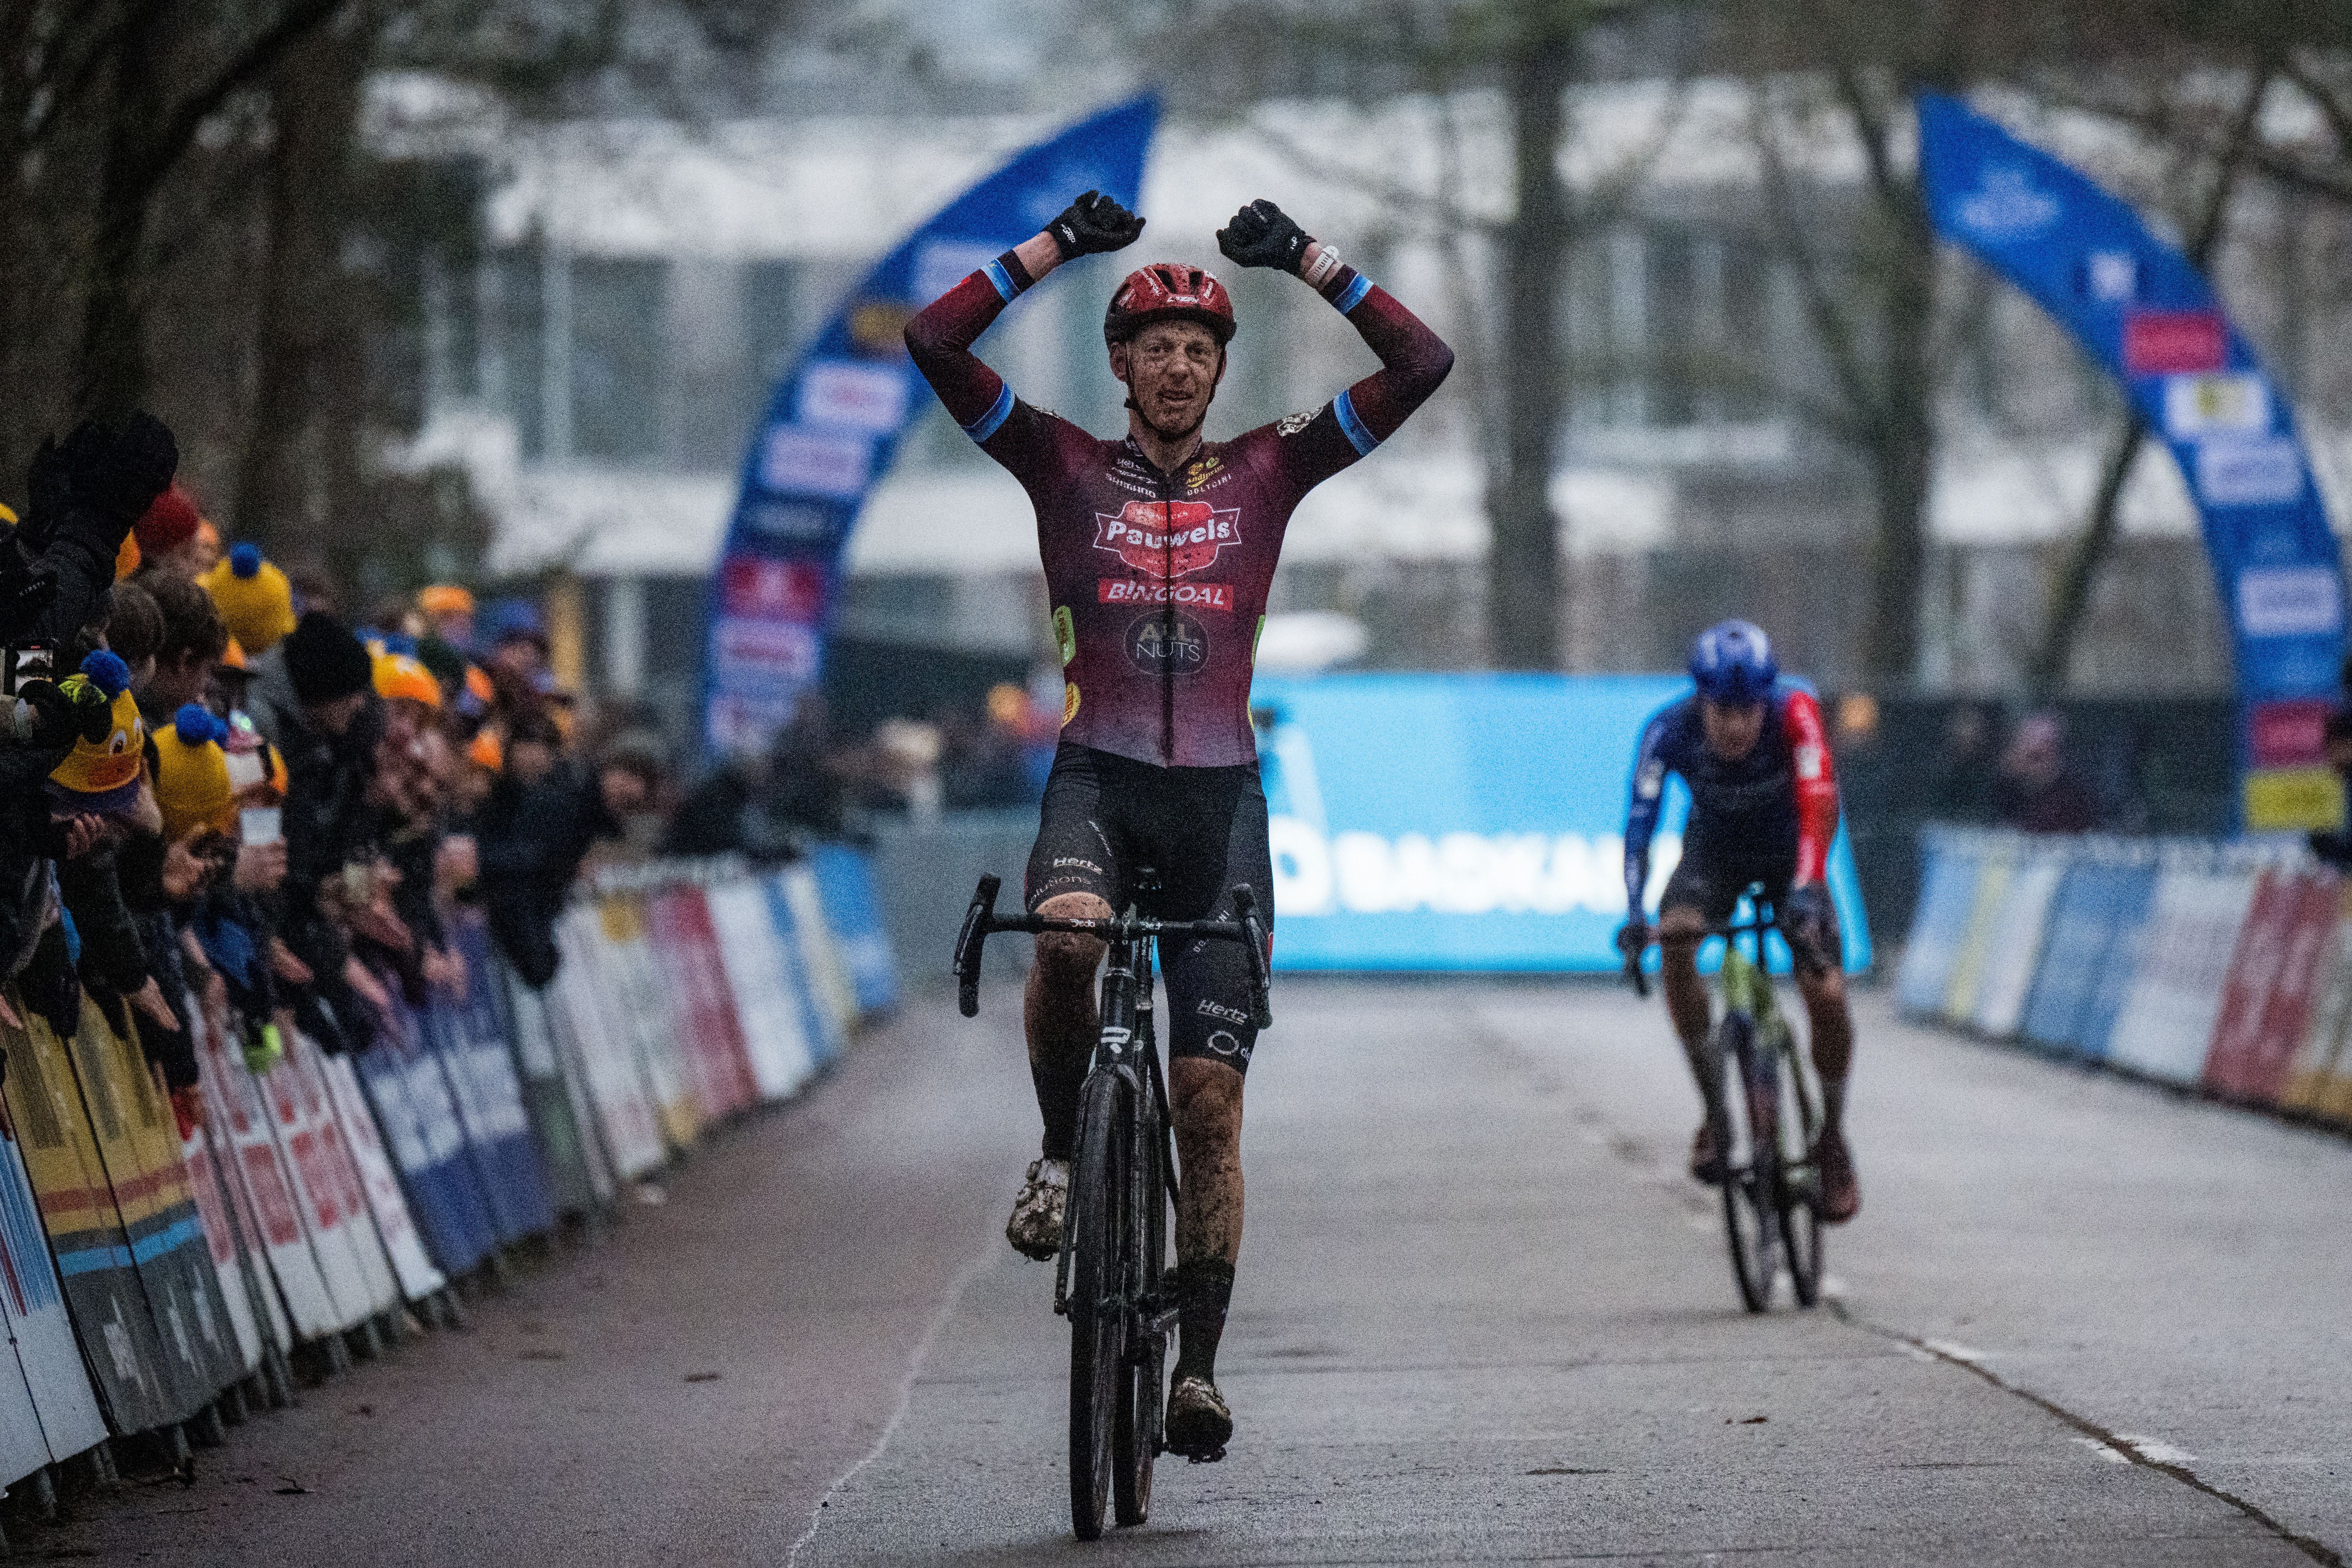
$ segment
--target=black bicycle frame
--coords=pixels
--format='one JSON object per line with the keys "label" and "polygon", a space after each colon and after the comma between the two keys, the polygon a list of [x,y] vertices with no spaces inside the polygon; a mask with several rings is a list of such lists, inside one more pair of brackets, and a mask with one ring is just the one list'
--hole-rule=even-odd
{"label": "black bicycle frame", "polygon": [[[1239,942],[1248,955],[1252,1021],[1260,1029],[1272,1026],[1266,938],[1256,912],[1254,890],[1245,884],[1233,888],[1233,921],[1166,921],[1129,910],[1108,920],[1061,919],[1033,915],[999,917],[994,908],[1002,879],[982,876],[959,933],[954,956],[960,1010],[966,1017],[976,1016],[981,967],[986,937],[998,932],[1062,932],[1097,936],[1109,944],[1100,999],[1100,1027],[1089,1075],[1108,1071],[1126,1080],[1132,1106],[1148,1091],[1160,1113],[1161,1133],[1160,1156],[1171,1202],[1179,1191],[1172,1140],[1172,1121],[1154,1032],[1153,941],[1206,939]],[[1066,1232],[1056,1268],[1055,1311],[1066,1316],[1070,1247],[1067,1228],[1072,1209],[1066,1209]],[[1174,1308],[1148,1302],[1147,1330],[1162,1333],[1174,1321]]]}

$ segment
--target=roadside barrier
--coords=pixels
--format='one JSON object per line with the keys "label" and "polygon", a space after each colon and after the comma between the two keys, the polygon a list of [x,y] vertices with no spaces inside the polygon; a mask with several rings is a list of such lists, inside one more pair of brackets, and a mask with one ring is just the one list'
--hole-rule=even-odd
{"label": "roadside barrier", "polygon": [[734,862],[664,863],[608,870],[562,922],[562,968],[546,993],[526,988],[493,952],[478,915],[459,914],[449,936],[467,970],[465,991],[411,1003],[392,973],[379,975],[392,1001],[351,1055],[329,1054],[282,1014],[268,1035],[186,996],[205,1120],[182,1135],[127,1008],[117,1021],[87,998],[73,1037],[63,1040],[11,993],[22,1027],[0,1029],[0,1310],[17,1377],[0,1356],[0,1486],[50,1486],[47,1468],[85,1453],[108,1475],[107,1437],[154,1432],[175,1452],[220,1438],[252,1402],[286,1403],[296,1350],[319,1349],[330,1372],[377,1349],[404,1305],[431,1323],[449,1321],[451,1283],[572,1214],[593,1223],[627,1184],[646,1180],[726,1118],[793,1095],[836,1058],[856,1020],[896,1000],[898,980],[861,855],[827,849],[822,863],[759,873]]}
{"label": "roadside barrier", "polygon": [[1922,887],[1912,938],[1897,977],[1898,1001],[1906,1013],[2238,1101],[2352,1125],[2352,887],[2294,844],[2128,841],[1934,828],[1926,835]]}

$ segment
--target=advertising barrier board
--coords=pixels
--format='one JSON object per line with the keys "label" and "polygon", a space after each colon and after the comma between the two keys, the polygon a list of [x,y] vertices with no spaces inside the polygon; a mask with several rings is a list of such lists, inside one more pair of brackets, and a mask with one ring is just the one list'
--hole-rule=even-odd
{"label": "advertising barrier board", "polygon": [[1966,1025],[1973,1016],[1988,958],[2018,865],[2019,847],[2014,840],[2004,836],[1989,842],[1981,857],[1972,903],[1939,1011],[1945,1022]]}
{"label": "advertising barrier board", "polygon": [[2067,868],[2045,921],[2042,952],[2021,1024],[2023,1037],[2049,1049],[2089,1053],[2096,1043],[2103,1048],[2107,1021],[2094,1025],[2100,984],[2120,931],[2142,919],[2154,885],[2153,861],[2104,846]]}
{"label": "advertising barrier board", "polygon": [[0,1263],[5,1263],[5,1278],[0,1280],[0,1304],[48,1459],[63,1460],[107,1438],[107,1428],[80,1352],[30,1180],[13,1128],[0,1125]]}
{"label": "advertising barrier board", "polygon": [[2194,1084],[2200,1079],[2239,932],[2252,900],[2256,879],[2252,869],[2225,865],[2208,869],[2168,865],[2159,874],[2143,954],[2108,1038],[2108,1062],[2170,1083]]}
{"label": "advertising barrier board", "polygon": [[200,1041],[201,1085],[212,1126],[226,1132],[226,1161],[240,1215],[248,1222],[247,1234],[257,1237],[293,1334],[305,1341],[323,1337],[341,1327],[340,1314],[302,1215],[291,1173],[272,1133],[261,1089],[240,1055],[208,1029]]}
{"label": "advertising barrier board", "polygon": [[86,994],[79,1027],[67,1049],[90,1121],[100,1158],[163,1352],[163,1368],[175,1405],[173,1419],[185,1419],[247,1370],[241,1363],[197,1211],[188,1193],[173,1111],[134,1038],[119,1032],[103,1010]]}
{"label": "advertising barrier board", "polygon": [[[1691,689],[1679,678],[1495,675],[1358,675],[1261,679],[1253,691],[1274,861],[1275,965],[1283,968],[1367,971],[1612,971],[1620,965],[1613,935],[1626,916],[1622,841],[1635,749],[1648,718]],[[1867,968],[1872,954],[1858,883],[1843,828],[1832,853],[1830,884],[1840,911],[1849,972]],[[1651,909],[1677,857],[1688,796],[1675,782],[1659,823],[1647,891]]]}
{"label": "advertising barrier board", "polygon": [[1916,1017],[1940,1014],[1969,928],[1982,859],[1979,843],[1973,837],[1932,828],[1923,835],[1924,868],[1920,895],[1897,976],[1897,998],[1904,1012]]}
{"label": "advertising barrier board", "polygon": [[2205,1085],[2216,1094],[2260,1104],[2278,1103],[2296,1053],[2307,1035],[2322,963],[2333,935],[2339,882],[2333,871],[2300,871],[2276,867],[2264,870],[2232,959],[2204,1071]]}
{"label": "advertising barrier board", "polygon": [[759,887],[746,878],[712,883],[704,893],[736,1016],[746,1042],[758,1092],[765,1100],[782,1100],[795,1091],[814,1071],[814,1058],[799,1006],[789,1004],[794,981],[782,952],[782,941]]}
{"label": "advertising barrier board", "polygon": [[566,910],[556,931],[562,962],[546,994],[556,1042],[586,1088],[604,1147],[617,1178],[635,1182],[661,1165],[667,1153],[646,1089],[635,1046],[604,984],[598,911],[583,902]]}
{"label": "advertising barrier board", "polygon": [[467,991],[463,1000],[439,999],[425,1011],[425,1043],[440,1060],[462,1121],[469,1163],[501,1243],[550,1232],[556,1224],[545,1172],[496,996],[497,982],[486,926],[478,915],[464,915],[447,924],[452,946],[466,966]]}
{"label": "advertising barrier board", "polygon": [[811,862],[827,919],[835,936],[853,986],[857,1012],[871,1015],[895,1006],[900,992],[897,963],[876,892],[872,863],[865,852],[845,845],[821,842],[812,850]]}
{"label": "advertising barrier board", "polygon": [[1999,1039],[2018,1034],[2043,952],[2049,916],[2066,868],[2063,854],[2028,847],[2011,879],[1987,948],[1971,1022],[1977,1031]]}

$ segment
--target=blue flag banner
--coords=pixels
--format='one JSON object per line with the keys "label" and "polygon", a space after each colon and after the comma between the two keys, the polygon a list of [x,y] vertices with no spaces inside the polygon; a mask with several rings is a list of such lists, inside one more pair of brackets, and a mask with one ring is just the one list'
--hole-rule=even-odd
{"label": "blue flag banner", "polygon": [[2063,323],[2123,387],[2142,419],[2170,446],[2197,506],[2233,637],[2240,699],[2242,826],[2251,830],[2337,826],[2345,813],[2342,784],[2324,763],[2323,728],[2345,651],[2344,595],[2336,547],[2287,404],[2225,313],[2209,283],[2178,250],[2151,235],[2130,207],[2074,169],[1948,97],[1923,94],[1918,100],[1923,187],[1937,232],[1973,251]]}
{"label": "blue flag banner", "polygon": [[1079,193],[1096,188],[1134,205],[1158,107],[1147,97],[1108,110],[1025,151],[943,209],[877,264],[852,291],[775,390],[744,461],[738,500],[708,604],[703,685],[705,745],[717,751],[757,748],[790,718],[799,696],[822,676],[824,642],[838,599],[845,547],[864,500],[888,466],[907,426],[925,405],[901,335],[911,314],[998,255],[1038,233]]}
{"label": "blue flag banner", "polygon": [[[1692,689],[1680,677],[1507,674],[1367,674],[1257,679],[1253,693],[1273,859],[1276,968],[1356,971],[1615,971],[1621,964],[1613,936],[1627,916],[1622,839],[1640,734],[1650,716]],[[1872,963],[1867,918],[1843,826],[1832,848],[1827,880],[1841,917],[1847,968],[1860,972]],[[1689,796],[1675,779],[1652,846],[1649,910],[1678,860]],[[1769,956],[1784,969],[1788,953],[1775,934]],[[1711,970],[1721,946],[1710,942],[1700,959]]]}

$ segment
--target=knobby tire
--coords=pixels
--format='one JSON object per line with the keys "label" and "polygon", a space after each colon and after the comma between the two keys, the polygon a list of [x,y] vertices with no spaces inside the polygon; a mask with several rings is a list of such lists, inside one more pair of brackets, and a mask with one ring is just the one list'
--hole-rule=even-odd
{"label": "knobby tire", "polygon": [[1768,1085],[1759,1074],[1753,1018],[1732,1011],[1717,1026],[1717,1058],[1724,1086],[1726,1178],[1721,1189],[1728,1247],[1738,1292],[1748,1312],[1760,1313],[1769,1310],[1777,1268],[1779,1163],[1775,1085]]}
{"label": "knobby tire", "polygon": [[1070,1284],[1067,1301],[1072,1331],[1069,1443],[1072,1523],[1078,1539],[1099,1539],[1112,1487],[1115,1419],[1124,1364],[1126,1318],[1119,1253],[1127,1194],[1123,1120],[1128,1113],[1125,1086],[1116,1074],[1097,1070],[1085,1080],[1070,1189]]}
{"label": "knobby tire", "polygon": [[[1116,1521],[1122,1527],[1142,1524],[1149,1516],[1154,1462],[1160,1445],[1165,1392],[1166,1337],[1137,1321],[1126,1344],[1114,1435],[1113,1506]],[[1157,1095],[1137,1095],[1127,1166],[1129,1198],[1123,1219],[1131,1301],[1160,1304],[1164,1285],[1169,1206],[1162,1157],[1164,1137]]]}
{"label": "knobby tire", "polygon": [[1803,1083],[1792,1040],[1783,1038],[1773,1054],[1778,1062],[1780,1114],[1779,1118],[1782,1166],[1778,1213],[1781,1237],[1798,1305],[1809,1308],[1818,1304],[1823,1265],[1822,1230],[1816,1209],[1820,1174],[1811,1162],[1811,1146],[1818,1133],[1819,1113]]}

